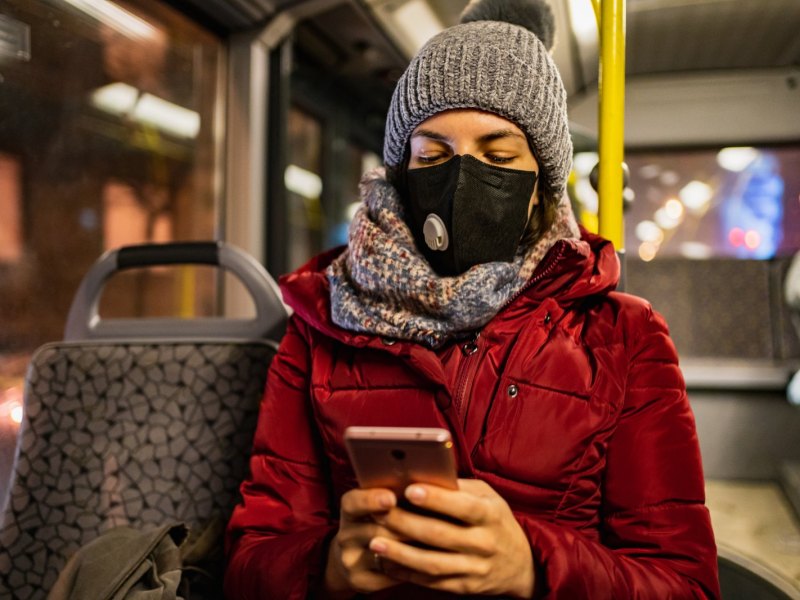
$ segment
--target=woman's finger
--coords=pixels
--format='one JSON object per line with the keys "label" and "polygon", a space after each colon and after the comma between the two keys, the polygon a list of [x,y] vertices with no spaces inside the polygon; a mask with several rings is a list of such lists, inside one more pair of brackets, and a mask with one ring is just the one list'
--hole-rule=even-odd
{"label": "woman's finger", "polygon": [[382,560],[388,560],[398,565],[431,577],[438,578],[476,574],[480,572],[479,561],[477,557],[459,553],[438,551],[412,546],[397,540],[384,537],[374,537],[369,545],[369,550],[379,555]]}
{"label": "woman's finger", "polygon": [[421,484],[414,484],[405,489],[405,495],[409,502],[418,507],[452,517],[467,524],[474,525],[482,525],[488,522],[493,516],[493,506],[488,495],[483,494],[477,495],[474,491],[461,489],[457,490],[449,490],[438,486]]}
{"label": "woman's finger", "polygon": [[392,510],[378,518],[378,522],[401,539],[409,539],[439,549],[483,556],[490,556],[495,550],[494,540],[486,528],[452,523],[435,516],[420,515],[409,511],[398,508]]}
{"label": "woman's finger", "polygon": [[376,489],[358,489],[350,490],[342,496],[341,503],[341,514],[342,520],[357,522],[375,513],[381,513],[387,511],[396,505],[396,498],[393,492],[387,489],[374,488]]}

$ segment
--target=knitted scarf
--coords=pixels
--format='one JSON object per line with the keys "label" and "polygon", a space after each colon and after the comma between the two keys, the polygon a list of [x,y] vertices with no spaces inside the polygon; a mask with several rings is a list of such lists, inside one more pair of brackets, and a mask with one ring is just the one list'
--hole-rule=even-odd
{"label": "knitted scarf", "polygon": [[330,285],[333,322],[347,330],[372,333],[383,337],[415,341],[434,347],[482,327],[523,288],[546,253],[560,239],[581,237],[568,199],[565,195],[559,204],[553,226],[533,244],[519,249],[513,262],[494,262],[477,265],[456,277],[442,277],[436,273],[416,247],[413,236],[403,217],[401,200],[395,188],[386,180],[384,170],[380,167],[365,174],[360,185],[362,203],[350,225],[348,249],[331,263],[326,272]]}

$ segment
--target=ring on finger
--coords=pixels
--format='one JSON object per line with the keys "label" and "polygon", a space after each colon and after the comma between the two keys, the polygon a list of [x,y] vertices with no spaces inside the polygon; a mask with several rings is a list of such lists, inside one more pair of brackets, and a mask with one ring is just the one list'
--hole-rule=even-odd
{"label": "ring on finger", "polygon": [[372,554],[373,566],[373,570],[377,571],[382,573],[384,570],[384,566],[382,561],[382,557],[378,553],[374,552]]}

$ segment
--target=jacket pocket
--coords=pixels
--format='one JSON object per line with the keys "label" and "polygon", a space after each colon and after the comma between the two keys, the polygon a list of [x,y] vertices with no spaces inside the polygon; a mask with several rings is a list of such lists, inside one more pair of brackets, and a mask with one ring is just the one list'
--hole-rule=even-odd
{"label": "jacket pocket", "polygon": [[484,422],[483,433],[473,453],[473,461],[479,469],[490,471],[509,479],[551,489],[565,489],[580,466],[581,460],[589,447],[593,444],[604,419],[586,396],[538,385],[504,376],[495,392]]}

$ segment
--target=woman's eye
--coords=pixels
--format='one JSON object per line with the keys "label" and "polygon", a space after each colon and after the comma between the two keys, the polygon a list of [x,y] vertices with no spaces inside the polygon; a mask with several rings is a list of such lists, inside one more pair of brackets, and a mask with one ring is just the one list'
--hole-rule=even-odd
{"label": "woman's eye", "polygon": [[426,155],[418,156],[417,159],[418,162],[426,164],[436,162],[442,160],[443,156],[439,154],[435,155]]}
{"label": "woman's eye", "polygon": [[514,160],[515,156],[499,156],[491,154],[487,154],[486,157],[490,162],[497,164],[501,164],[508,163]]}

